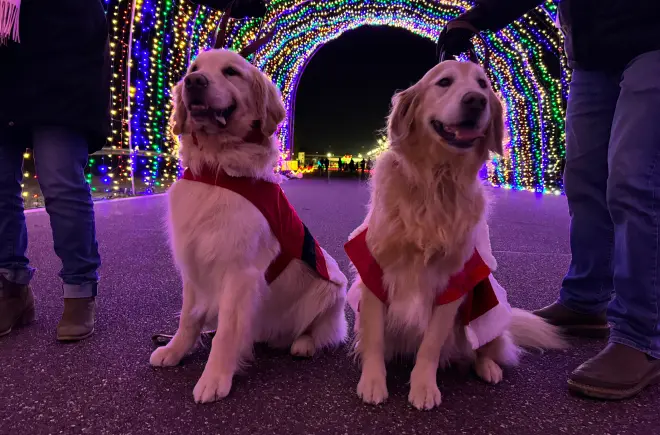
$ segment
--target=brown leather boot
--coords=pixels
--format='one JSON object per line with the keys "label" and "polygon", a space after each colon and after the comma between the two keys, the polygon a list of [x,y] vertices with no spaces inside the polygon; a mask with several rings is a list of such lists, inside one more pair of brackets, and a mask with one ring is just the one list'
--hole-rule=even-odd
{"label": "brown leather boot", "polygon": [[549,323],[563,329],[567,334],[580,337],[601,338],[606,338],[609,334],[609,327],[605,311],[597,314],[583,314],[570,309],[557,302],[547,306],[532,313],[544,319]]}
{"label": "brown leather boot", "polygon": [[660,360],[651,358],[643,352],[628,346],[616,343],[610,343],[600,353],[577,368],[570,376],[568,383],[570,391],[591,397],[609,400],[619,400],[633,397],[647,386],[660,382]]}
{"label": "brown leather boot", "polygon": [[94,331],[95,319],[95,297],[90,297],[86,298],[64,298],[64,310],[62,318],[57,327],[57,340],[66,342],[82,340],[92,335]]}
{"label": "brown leather boot", "polygon": [[29,324],[35,320],[35,305],[34,296],[29,285],[22,285],[10,282],[2,275],[0,275],[0,337],[9,334],[12,330],[15,327]]}

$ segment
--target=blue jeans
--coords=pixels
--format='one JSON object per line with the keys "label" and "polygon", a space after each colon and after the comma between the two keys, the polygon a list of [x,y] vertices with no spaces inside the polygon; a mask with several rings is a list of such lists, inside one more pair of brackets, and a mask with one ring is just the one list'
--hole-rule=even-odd
{"label": "blue jeans", "polygon": [[[95,233],[94,211],[89,186],[85,179],[84,171],[88,158],[88,146],[84,137],[61,129],[36,129],[32,134],[32,145],[38,179],[45,201],[46,210],[50,218],[55,251],[62,262],[60,276],[63,282],[64,298],[79,298],[96,296],[100,260]],[[21,192],[23,155],[27,145],[23,143],[8,143],[7,137],[0,137],[0,182],[0,273],[10,281],[20,284],[28,284],[34,273],[26,256],[28,239]]]}
{"label": "blue jeans", "polygon": [[606,310],[612,327],[610,341],[630,346],[660,359],[660,50],[636,57],[623,72],[613,73],[574,70],[569,96],[566,123],[566,162],[564,180],[571,218],[570,237],[572,260],[561,289],[559,303],[581,313],[596,313]]}

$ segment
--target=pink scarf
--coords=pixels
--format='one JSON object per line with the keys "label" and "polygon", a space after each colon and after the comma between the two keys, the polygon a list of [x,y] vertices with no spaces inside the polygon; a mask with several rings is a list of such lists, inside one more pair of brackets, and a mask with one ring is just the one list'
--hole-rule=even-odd
{"label": "pink scarf", "polygon": [[0,45],[6,45],[10,39],[16,42],[19,42],[19,22],[20,0],[0,0]]}

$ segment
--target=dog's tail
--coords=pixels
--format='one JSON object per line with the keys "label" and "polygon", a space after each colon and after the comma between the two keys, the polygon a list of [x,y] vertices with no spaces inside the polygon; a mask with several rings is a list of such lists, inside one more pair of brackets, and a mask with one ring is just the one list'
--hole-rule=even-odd
{"label": "dog's tail", "polygon": [[523,347],[545,349],[560,349],[567,348],[568,344],[561,334],[558,328],[548,323],[542,318],[522,309],[513,308],[511,323],[509,329],[513,340],[516,345]]}

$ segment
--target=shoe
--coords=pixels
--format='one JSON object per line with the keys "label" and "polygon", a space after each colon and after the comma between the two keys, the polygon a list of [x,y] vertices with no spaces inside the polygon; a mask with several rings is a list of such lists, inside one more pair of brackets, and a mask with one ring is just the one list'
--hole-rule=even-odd
{"label": "shoe", "polygon": [[95,297],[89,297],[87,298],[64,298],[64,310],[62,318],[57,327],[57,340],[65,342],[77,341],[82,340],[92,335],[94,331],[95,319]]}
{"label": "shoe", "polygon": [[34,296],[29,285],[22,285],[10,282],[2,275],[0,275],[0,288],[3,292],[0,296],[0,337],[9,334],[12,330],[15,327],[29,324],[35,320],[35,305]]}
{"label": "shoe", "polygon": [[597,314],[583,314],[572,310],[557,302],[546,307],[535,311],[534,314],[546,320],[547,322],[564,330],[567,334],[580,337],[599,338],[606,338],[609,334],[609,327],[605,311]]}
{"label": "shoe", "polygon": [[620,400],[633,397],[647,386],[660,382],[660,360],[649,357],[643,352],[628,346],[616,343],[610,343],[600,353],[577,368],[570,376],[568,382],[569,390],[575,393],[595,398],[609,400]]}

